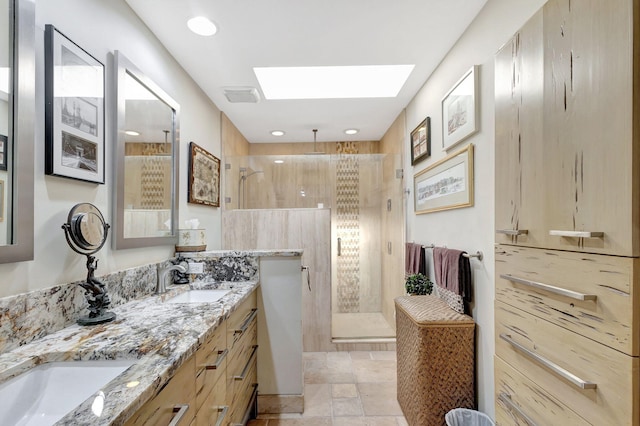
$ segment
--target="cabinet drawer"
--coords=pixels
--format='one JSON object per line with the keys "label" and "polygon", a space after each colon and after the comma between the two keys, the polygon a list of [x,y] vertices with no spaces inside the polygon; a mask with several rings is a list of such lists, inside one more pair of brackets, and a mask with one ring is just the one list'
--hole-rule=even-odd
{"label": "cabinet drawer", "polygon": [[[496,421],[498,425],[530,424],[545,425],[561,425],[586,426],[590,424],[584,420],[541,387],[525,377],[507,364],[498,357],[494,357],[495,379]],[[531,420],[528,424],[527,418]]]}
{"label": "cabinet drawer", "polygon": [[640,315],[638,297],[633,290],[640,259],[557,251],[500,245],[496,247],[496,299],[524,310],[534,315],[588,337],[622,352],[635,356],[640,355],[640,335],[633,331],[633,324],[637,324]]}
{"label": "cabinet drawer", "polygon": [[196,426],[212,426],[227,425],[230,417],[230,407],[226,404],[227,396],[226,381],[225,377],[220,377],[211,390],[211,391],[203,401],[198,410],[196,418]]}
{"label": "cabinet drawer", "polygon": [[178,369],[176,373],[158,394],[139,409],[126,423],[126,425],[168,425],[175,417],[180,415],[178,407],[188,407],[184,413],[178,425],[189,425],[195,417],[196,409],[194,405],[195,399],[195,357],[192,356]]}
{"label": "cabinet drawer", "polygon": [[228,352],[226,348],[226,328],[224,322],[204,345],[200,347],[196,353],[196,406],[199,411],[204,402],[212,391],[215,385],[219,380],[226,388],[224,380],[220,381],[220,377],[224,376],[226,371]]}
{"label": "cabinet drawer", "polygon": [[[639,423],[637,406],[640,396],[637,375],[639,365],[638,358],[629,356],[496,300],[495,307],[496,341],[496,355],[502,359],[574,411],[596,424],[626,425]],[[581,388],[577,382],[584,381]]]}
{"label": "cabinet drawer", "polygon": [[250,350],[251,346],[256,344],[257,340],[257,325],[256,310],[252,310],[248,316],[245,323],[240,328],[230,329],[227,332],[227,337],[229,351],[229,359],[228,364],[229,366],[237,362],[238,363],[244,365],[246,358],[242,362],[241,358],[247,354]]}

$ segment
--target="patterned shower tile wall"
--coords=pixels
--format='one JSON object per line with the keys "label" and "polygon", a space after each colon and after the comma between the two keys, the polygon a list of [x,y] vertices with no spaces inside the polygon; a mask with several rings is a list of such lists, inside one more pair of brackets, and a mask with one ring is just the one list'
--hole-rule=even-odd
{"label": "patterned shower tile wall", "polygon": [[356,155],[358,152],[357,145],[352,142],[339,142],[336,149],[340,155],[336,163],[336,213],[335,217],[338,236],[341,240],[341,255],[337,257],[337,304],[339,313],[348,313],[359,312],[360,306],[360,206],[359,188],[360,184],[359,163]]}
{"label": "patterned shower tile wall", "polygon": [[141,209],[162,209],[164,206],[165,193],[164,174],[164,169],[163,164],[159,157],[155,156],[144,157],[141,174]]}

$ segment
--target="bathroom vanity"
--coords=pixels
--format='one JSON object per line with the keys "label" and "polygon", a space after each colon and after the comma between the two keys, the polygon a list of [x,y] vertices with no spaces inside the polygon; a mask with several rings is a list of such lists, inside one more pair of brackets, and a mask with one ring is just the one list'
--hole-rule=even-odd
{"label": "bathroom vanity", "polygon": [[[302,283],[300,272],[300,251],[287,251],[231,252],[204,252],[197,255],[204,264],[204,273],[191,275],[198,279],[190,285],[169,285],[167,294],[150,295],[153,282],[146,286],[146,293],[126,302],[117,291],[112,292],[117,319],[112,322],[89,327],[71,325],[11,348],[6,339],[0,342],[5,349],[0,356],[0,384],[41,364],[59,361],[69,364],[79,365],[91,360],[128,360],[133,364],[107,383],[99,385],[77,405],[67,409],[59,420],[61,424],[119,425],[124,424],[166,424],[180,416],[179,425],[242,424],[255,407],[253,403],[261,390],[260,377],[265,377],[265,387],[279,393],[281,369],[261,360],[257,344],[265,341],[264,349],[286,350],[288,370],[283,378],[302,382],[302,354],[292,356],[301,345],[302,333],[288,331],[284,342],[270,340],[279,333],[271,333],[272,322],[262,323],[261,318],[272,318],[272,310],[296,313],[289,292],[300,294]],[[52,323],[52,319],[34,318],[52,307],[43,305],[41,310],[15,308],[54,294],[62,300],[74,292],[77,286],[71,283],[68,287],[43,290],[43,294],[29,294],[0,299],[0,308],[9,312],[0,328],[18,330],[17,324],[23,324],[23,335],[34,333],[39,324]],[[121,287],[141,285],[132,275],[148,280],[154,273],[125,271],[102,278],[110,287],[115,279]],[[219,300],[211,302],[194,298],[190,301],[180,301],[184,294],[200,287],[229,290]],[[289,285],[276,287],[283,277],[274,277],[268,266],[261,272],[262,256],[278,265],[290,265],[277,271],[295,271],[293,264],[297,262],[296,275],[289,274]],[[275,299],[262,293],[263,289],[274,285],[284,297]],[[221,274],[236,274],[235,281],[211,279]],[[12,418],[0,413],[0,424],[13,424]],[[264,359],[279,359],[280,355],[267,353]],[[290,304],[286,307],[273,305],[279,302]],[[157,271],[157,265],[150,265],[149,271]],[[7,408],[15,405],[7,401]]]}

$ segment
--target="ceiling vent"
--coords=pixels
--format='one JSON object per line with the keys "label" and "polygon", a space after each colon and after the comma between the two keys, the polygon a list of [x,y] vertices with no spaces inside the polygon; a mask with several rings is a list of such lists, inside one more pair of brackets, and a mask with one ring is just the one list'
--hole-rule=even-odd
{"label": "ceiling vent", "polygon": [[253,87],[231,87],[223,89],[225,95],[229,102],[234,103],[256,103],[260,101],[260,97],[259,93],[257,89]]}

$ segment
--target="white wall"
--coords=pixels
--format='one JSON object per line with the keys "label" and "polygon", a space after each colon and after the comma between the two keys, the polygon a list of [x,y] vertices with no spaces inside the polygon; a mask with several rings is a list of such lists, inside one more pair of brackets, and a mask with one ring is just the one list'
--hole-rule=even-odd
{"label": "white wall", "polygon": [[[36,115],[35,144],[35,261],[0,265],[0,297],[16,294],[83,279],[86,274],[85,259],[68,248],[61,226],[66,220],[69,209],[78,202],[93,202],[104,214],[108,222],[112,224],[113,166],[113,150],[115,138],[112,110],[115,104],[112,96],[114,68],[113,52],[118,49],[141,70],[180,104],[180,161],[179,214],[180,222],[197,216],[208,235],[208,249],[220,248],[220,209],[187,203],[188,142],[192,140],[220,158],[220,112],[162,46],[126,4],[123,0],[36,0]],[[45,24],[52,24],[73,41],[106,65],[107,87],[105,134],[106,154],[106,184],[98,185],[44,174],[44,28]],[[110,240],[97,256],[99,261],[98,275],[165,259],[173,255],[173,246],[112,251]]]}
{"label": "white wall", "polygon": [[[476,363],[477,391],[479,410],[494,417],[493,355],[494,351],[494,252],[494,54],[547,0],[489,0],[485,7],[441,63],[406,109],[408,133],[427,116],[431,116],[432,130],[432,156],[415,167],[407,166],[405,170],[405,185],[412,190],[407,202],[407,240],[425,244],[433,244],[474,252],[480,249],[484,254],[484,261],[471,260],[475,295],[472,314],[477,324]],[[479,131],[452,151],[471,143],[475,144],[475,203],[473,207],[419,215],[414,215],[413,190],[413,175],[446,156],[442,149],[441,99],[464,73],[474,64],[479,65],[479,106],[480,110]],[[405,150],[404,164],[411,165],[409,150]],[[409,134],[404,142],[408,146]]]}

